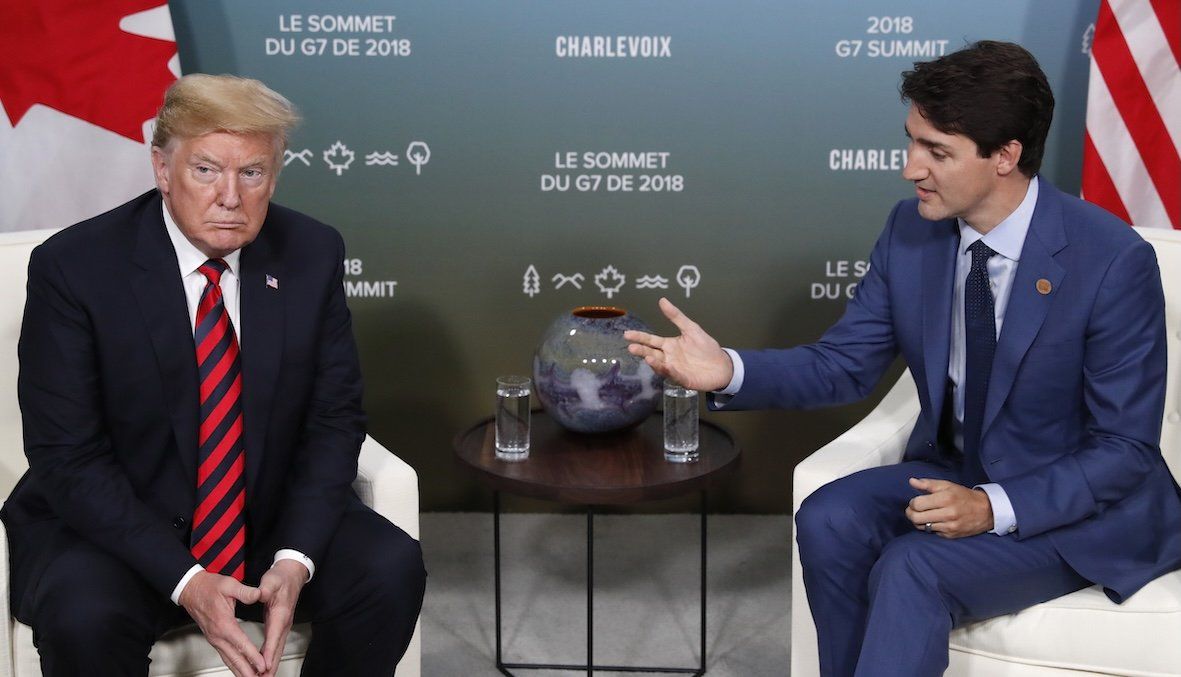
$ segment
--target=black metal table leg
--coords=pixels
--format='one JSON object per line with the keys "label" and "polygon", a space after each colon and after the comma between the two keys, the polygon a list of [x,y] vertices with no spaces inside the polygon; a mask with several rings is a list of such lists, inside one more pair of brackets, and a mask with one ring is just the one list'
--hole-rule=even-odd
{"label": "black metal table leg", "polygon": [[494,521],[494,587],[495,619],[495,632],[496,652],[495,661],[497,669],[503,674],[511,677],[511,673],[507,672],[502,660],[502,615],[501,592],[500,524],[500,495],[499,491],[493,491],[493,497],[494,509],[493,513]]}
{"label": "black metal table leg", "polygon": [[706,672],[707,594],[707,494],[701,491],[700,547],[701,551],[700,582],[700,656],[699,667],[693,668],[634,666],[595,665],[593,649],[594,624],[594,562],[593,505],[587,508],[587,659],[585,665],[524,663],[504,663],[502,656],[502,605],[500,546],[500,492],[494,492],[494,579],[496,624],[495,628],[496,646],[496,666],[499,672],[508,677],[514,677],[510,669],[529,670],[543,669],[552,670],[586,671],[588,677],[593,677],[594,671],[676,674],[685,674],[701,677]]}
{"label": "black metal table leg", "polygon": [[707,495],[704,489],[701,493],[701,518],[700,551],[701,558],[700,571],[700,661],[697,677],[704,674],[706,669],[707,604]]}
{"label": "black metal table leg", "polygon": [[587,677],[593,677],[594,664],[593,649],[593,617],[594,605],[593,600],[594,580],[593,531],[593,507],[588,507],[587,514],[587,644]]}

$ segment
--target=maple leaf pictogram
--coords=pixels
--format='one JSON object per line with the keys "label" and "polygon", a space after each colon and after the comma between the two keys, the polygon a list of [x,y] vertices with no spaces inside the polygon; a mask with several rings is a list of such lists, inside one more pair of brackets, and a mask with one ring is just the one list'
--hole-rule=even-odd
{"label": "maple leaf pictogram", "polygon": [[618,272],[612,265],[608,265],[599,273],[594,276],[593,280],[602,293],[606,294],[607,298],[611,299],[615,293],[618,293],[626,281],[626,277]]}
{"label": "maple leaf pictogram", "polygon": [[174,42],[138,36],[120,30],[119,23],[123,17],[160,6],[162,0],[3,0],[0,4],[0,99],[12,125],[16,126],[33,105],[42,104],[139,142],[143,142],[143,122],[153,117],[162,100],[164,90],[175,78],[166,65],[177,50]]}

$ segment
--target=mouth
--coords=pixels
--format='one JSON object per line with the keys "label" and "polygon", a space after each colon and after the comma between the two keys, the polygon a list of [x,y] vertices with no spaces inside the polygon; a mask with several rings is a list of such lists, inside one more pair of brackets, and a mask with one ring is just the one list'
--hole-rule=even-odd
{"label": "mouth", "polygon": [[219,229],[231,229],[238,228],[246,224],[240,221],[209,221],[209,225]]}
{"label": "mouth", "polygon": [[935,195],[935,191],[927,189],[921,187],[916,185],[915,188],[917,196],[921,201],[928,199],[934,195]]}

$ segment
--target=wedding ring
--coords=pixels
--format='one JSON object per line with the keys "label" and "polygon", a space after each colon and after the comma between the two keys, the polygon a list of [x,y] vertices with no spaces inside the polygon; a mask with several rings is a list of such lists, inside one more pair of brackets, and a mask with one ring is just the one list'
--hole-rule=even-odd
{"label": "wedding ring", "polygon": [[927,522],[924,527],[924,531],[927,533],[932,533],[932,527],[933,523],[929,522]]}

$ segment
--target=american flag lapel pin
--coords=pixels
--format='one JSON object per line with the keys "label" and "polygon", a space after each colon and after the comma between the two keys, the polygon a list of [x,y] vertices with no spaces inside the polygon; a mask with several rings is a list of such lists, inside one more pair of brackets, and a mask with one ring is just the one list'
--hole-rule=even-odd
{"label": "american flag lapel pin", "polygon": [[265,276],[266,287],[277,290],[279,289],[279,282],[277,278],[269,274]]}

